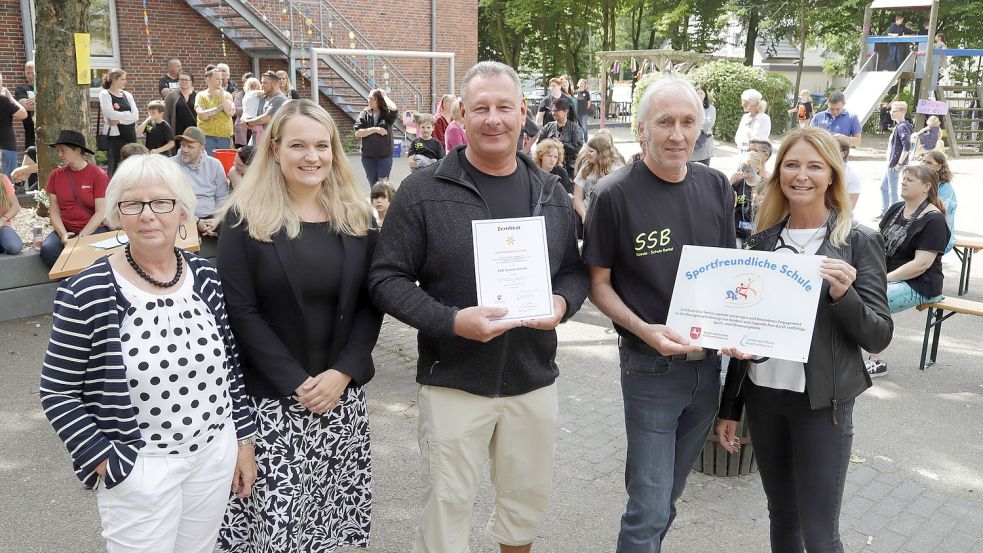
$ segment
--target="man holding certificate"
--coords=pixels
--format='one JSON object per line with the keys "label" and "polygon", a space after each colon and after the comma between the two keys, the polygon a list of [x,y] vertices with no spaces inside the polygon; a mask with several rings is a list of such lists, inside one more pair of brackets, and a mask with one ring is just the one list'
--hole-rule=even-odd
{"label": "man holding certificate", "polygon": [[626,484],[629,500],[622,520],[617,549],[618,553],[657,553],[675,515],[675,501],[681,495],[687,476],[702,449],[717,410],[720,387],[720,359],[717,352],[690,345],[689,340],[665,326],[683,245],[729,248],[735,247],[734,194],[725,174],[697,163],[688,163],[705,117],[702,105],[691,83],[675,77],[660,79],[652,83],[641,98],[636,116],[645,157],[598,182],[585,227],[584,258],[590,269],[591,301],[612,320],[618,332],[627,439]]}
{"label": "man holding certificate", "polygon": [[404,180],[389,209],[369,276],[370,292],[379,308],[418,329],[419,441],[427,473],[423,507],[413,551],[421,553],[463,553],[468,550],[471,508],[484,461],[490,458],[496,502],[486,533],[507,553],[528,553],[545,517],[551,487],[554,427],[557,414],[556,326],[577,312],[587,295],[588,279],[577,249],[575,217],[569,197],[557,179],[514,150],[526,113],[516,72],[497,62],[480,62],[466,73],[461,92],[469,146],[448,153],[440,162],[420,170]]}

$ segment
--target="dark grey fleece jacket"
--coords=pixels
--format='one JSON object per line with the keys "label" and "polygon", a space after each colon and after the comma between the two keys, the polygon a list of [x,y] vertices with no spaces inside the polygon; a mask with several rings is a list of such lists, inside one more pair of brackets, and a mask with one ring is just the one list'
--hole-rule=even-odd
{"label": "dark grey fleece jacket", "polygon": [[[461,338],[454,333],[454,319],[459,309],[477,305],[472,244],[471,220],[491,219],[489,208],[459,162],[465,148],[457,148],[439,162],[409,175],[402,183],[388,211],[369,274],[369,292],[379,308],[419,330],[418,341],[419,354],[417,383],[452,388],[487,397],[520,395],[554,383],[558,373],[555,357],[557,344],[555,332],[518,327],[486,343]],[[557,177],[539,169],[527,156],[516,154],[520,170],[527,171],[531,181],[530,213],[545,216],[553,291],[565,299],[567,306],[564,321],[579,309],[587,296],[588,277],[577,247],[575,216],[570,200]]]}

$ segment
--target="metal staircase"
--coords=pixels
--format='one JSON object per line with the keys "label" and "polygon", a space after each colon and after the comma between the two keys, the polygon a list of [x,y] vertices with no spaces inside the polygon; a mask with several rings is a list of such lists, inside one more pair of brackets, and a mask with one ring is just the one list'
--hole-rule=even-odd
{"label": "metal staircase", "polygon": [[936,97],[949,104],[949,115],[944,118],[948,145],[951,146],[954,159],[967,155],[983,155],[983,85],[977,86],[939,86],[936,92]]}
{"label": "metal staircase", "polygon": [[295,76],[298,72],[310,82],[310,63],[319,63],[319,82],[315,85],[323,95],[353,119],[366,106],[369,92],[374,88],[383,88],[401,110],[428,111],[429,95],[425,96],[406,75],[385,58],[369,56],[322,56],[317,60],[310,60],[309,47],[329,48],[377,49],[348,19],[326,0],[282,0],[278,2],[259,0],[186,0],[187,4],[219,30],[233,43],[254,59],[286,59]]}

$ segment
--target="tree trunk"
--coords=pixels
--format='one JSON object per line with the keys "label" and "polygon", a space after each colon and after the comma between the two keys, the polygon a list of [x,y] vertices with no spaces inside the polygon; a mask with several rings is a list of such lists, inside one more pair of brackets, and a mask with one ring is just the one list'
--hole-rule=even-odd
{"label": "tree trunk", "polygon": [[73,33],[87,33],[89,25],[89,0],[36,0],[36,58],[37,90],[36,123],[39,189],[45,189],[49,173],[56,167],[56,157],[53,149],[41,146],[55,142],[59,130],[74,130],[82,132],[87,138],[89,149],[95,150],[95,140],[90,135],[89,84],[77,84],[75,43]]}
{"label": "tree trunk", "polygon": [[499,4],[495,10],[495,15],[496,33],[498,37],[502,54],[506,65],[513,67],[519,67],[518,50],[515,46],[521,39],[521,37],[516,37],[515,42],[511,41],[509,37],[509,31],[505,28],[504,13],[505,5]]}
{"label": "tree trunk", "polygon": [[749,67],[753,66],[755,49],[758,31],[759,14],[758,7],[750,7],[749,19],[747,25],[747,34],[745,46],[744,65]]}
{"label": "tree trunk", "polygon": [[800,21],[799,44],[799,50],[800,58],[797,71],[794,90],[794,94],[797,95],[801,89],[801,81],[804,65],[804,56],[806,48],[807,27],[806,18],[806,4],[804,2],[800,4]]}

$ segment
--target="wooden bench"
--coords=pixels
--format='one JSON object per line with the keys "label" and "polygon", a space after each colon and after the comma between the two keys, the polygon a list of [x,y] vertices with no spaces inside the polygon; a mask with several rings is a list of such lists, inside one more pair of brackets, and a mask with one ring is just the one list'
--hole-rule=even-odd
{"label": "wooden bench", "polygon": [[[983,303],[964,299],[947,297],[937,302],[918,305],[916,309],[920,311],[927,311],[927,316],[919,367],[922,371],[936,362],[942,323],[955,314],[963,314],[979,316],[983,317]],[[932,342],[930,359],[926,364],[926,357],[928,353],[930,334],[932,335]]]}
{"label": "wooden bench", "polygon": [[971,265],[974,252],[983,250],[983,241],[978,240],[958,239],[953,246],[953,250],[961,262],[961,268],[958,289],[958,295],[961,296],[968,292],[970,279]]}

